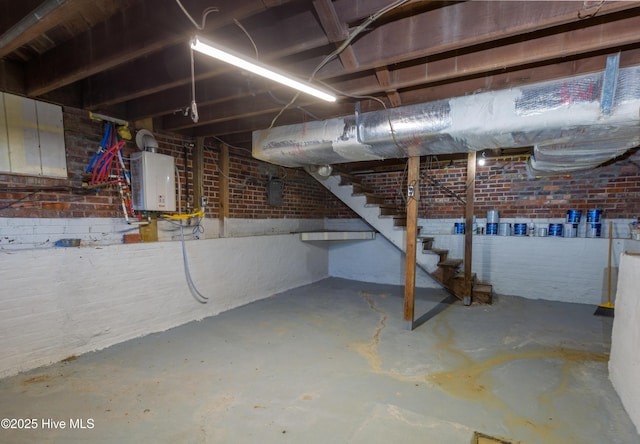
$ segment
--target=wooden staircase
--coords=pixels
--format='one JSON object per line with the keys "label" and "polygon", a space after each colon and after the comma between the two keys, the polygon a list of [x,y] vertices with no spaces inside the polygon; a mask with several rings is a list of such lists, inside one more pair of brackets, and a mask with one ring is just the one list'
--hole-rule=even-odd
{"label": "wooden staircase", "polygon": [[[314,174],[309,173],[389,240],[398,248],[404,252],[405,247],[403,243],[399,242],[397,230],[401,230],[406,233],[406,214],[403,208],[395,205],[385,204],[385,198],[376,194],[361,183],[357,177],[343,172],[336,172],[329,178],[323,178]],[[448,250],[433,248],[434,237],[418,237],[422,244],[422,255],[434,255],[438,256],[436,269],[426,264],[434,262],[417,260],[417,265],[426,272],[458,299],[463,300],[465,295],[465,283],[464,274],[461,270],[463,265],[463,260],[448,258]],[[479,281],[475,273],[472,273],[472,302],[484,304],[492,304],[492,285]],[[377,208],[379,212],[372,212],[370,208]],[[391,220],[391,223],[380,223],[385,220]]]}
{"label": "wooden staircase", "polygon": [[[433,248],[433,243],[435,239],[432,237],[421,237],[422,247],[423,254],[435,254],[439,256],[438,268],[434,272],[430,273],[432,277],[446,288],[459,299],[464,298],[465,286],[465,278],[464,273],[460,271],[463,266],[463,259],[452,259],[448,258],[448,250]],[[472,302],[484,304],[492,304],[492,288],[491,284],[479,281],[477,277],[476,273],[472,273],[471,279],[472,285]]]}

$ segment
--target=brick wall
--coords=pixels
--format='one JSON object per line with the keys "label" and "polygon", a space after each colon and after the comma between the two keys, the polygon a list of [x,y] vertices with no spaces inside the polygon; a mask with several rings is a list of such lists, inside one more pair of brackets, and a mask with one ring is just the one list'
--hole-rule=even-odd
{"label": "brick wall", "polygon": [[[102,123],[89,120],[87,112],[75,109],[64,108],[64,119],[67,162],[69,176],[67,180],[0,173],[0,209],[0,217],[33,217],[51,218],[92,217],[116,218],[123,217],[119,195],[116,189],[102,189],[96,192],[81,192],[82,175],[101,142],[104,129]],[[346,218],[357,217],[349,209],[303,171],[272,166],[251,158],[251,154],[246,150],[230,148],[230,218]],[[182,211],[186,210],[187,194],[187,184],[185,180],[185,154],[189,192],[193,193],[193,147],[195,140],[174,134],[155,133],[160,147],[158,152],[174,156],[180,174]],[[207,199],[207,217],[219,217],[219,184],[220,174],[217,166],[219,149],[212,139],[206,139],[210,144],[205,146],[204,158],[205,162],[204,193]],[[283,205],[276,207],[267,205],[267,189],[268,171],[284,180]],[[10,187],[31,187],[51,190],[36,193],[31,195],[27,192],[7,192]],[[126,157],[137,150],[134,142],[130,140],[122,151]],[[74,190],[59,190],[59,187],[74,187]],[[190,210],[194,208],[194,203],[189,201]]]}
{"label": "brick wall", "polygon": [[[488,210],[498,210],[501,218],[565,218],[567,209],[580,209],[599,208],[607,218],[637,218],[640,214],[640,152],[636,151],[625,158],[593,170],[572,175],[543,177],[532,177],[527,170],[527,161],[522,156],[490,159],[484,167],[478,166],[475,187],[475,214],[483,218]],[[465,199],[466,173],[466,161],[458,161],[445,168],[425,168],[423,161],[419,214],[420,218],[437,219],[458,218],[464,216],[464,206],[443,189],[424,179],[427,175],[452,192]],[[398,193],[406,190],[406,178],[402,171],[364,174],[361,181],[386,198],[386,203],[403,205],[403,197]]]}

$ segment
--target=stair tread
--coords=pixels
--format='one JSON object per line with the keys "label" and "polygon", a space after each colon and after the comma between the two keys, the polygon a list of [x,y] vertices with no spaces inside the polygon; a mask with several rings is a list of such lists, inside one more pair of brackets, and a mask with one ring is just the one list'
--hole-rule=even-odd
{"label": "stair tread", "polygon": [[339,176],[350,180],[350,181],[354,181],[358,183],[359,183],[359,178],[351,174],[343,172],[337,172],[337,176],[338,174]]}
{"label": "stair tread", "polygon": [[363,191],[360,191],[352,193],[353,196],[362,195],[383,199],[385,198],[384,196],[373,193],[374,192],[367,191],[361,190]]}
{"label": "stair tread", "polygon": [[473,289],[475,290],[473,291],[486,292],[491,292],[492,290],[492,285],[488,284],[474,284]]}
{"label": "stair tread", "polygon": [[[352,186],[352,196],[365,196],[367,200],[355,199],[350,205],[360,205],[366,208],[376,207],[380,209],[379,218],[388,218],[393,220],[393,227],[389,227],[389,223],[382,224],[383,230],[406,230],[406,209],[402,204],[386,203],[385,200],[390,201],[389,197],[377,194],[361,182],[361,177],[338,171],[333,173],[340,178],[340,186]],[[464,259],[445,259],[449,253],[448,249],[431,248],[435,239],[433,236],[417,236],[418,241],[423,243],[423,252],[439,255],[438,268],[428,273],[452,294],[462,300],[461,293],[469,288],[464,281],[464,273],[459,273],[459,267],[464,263]],[[490,304],[492,299],[492,286],[486,282],[476,281],[476,274],[472,273],[473,289],[473,300]],[[335,184],[335,181],[328,182],[323,185],[331,191],[327,183]],[[428,269],[418,261],[417,265],[426,270]],[[342,188],[341,193],[348,192],[348,188]],[[344,196],[343,200],[347,201],[348,197]]]}
{"label": "stair tread", "polygon": [[456,267],[462,264],[464,260],[460,259],[447,259],[438,263],[438,266],[449,267]]}
{"label": "stair tread", "polygon": [[360,192],[368,192],[372,193],[373,191],[371,188],[365,185],[359,183],[351,182],[351,183],[346,186],[351,185],[355,191],[356,187]]}

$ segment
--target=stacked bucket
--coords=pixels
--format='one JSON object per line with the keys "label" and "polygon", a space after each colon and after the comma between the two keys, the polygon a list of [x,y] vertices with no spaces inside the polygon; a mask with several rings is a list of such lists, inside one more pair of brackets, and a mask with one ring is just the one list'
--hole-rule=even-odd
{"label": "stacked bucket", "polygon": [[[566,221],[564,224],[556,223],[549,223],[548,236],[553,237],[560,237],[573,238],[578,236],[578,230],[582,214],[582,210],[567,210]],[[587,216],[586,237],[593,238],[601,237],[601,224],[602,210],[598,209],[589,209],[587,212]]]}
{"label": "stacked bucket", "polygon": [[[499,214],[498,210],[493,210],[487,211],[486,227],[485,230],[486,235],[512,236],[536,236],[543,237],[547,236],[552,237],[559,237],[574,238],[578,236],[579,225],[583,214],[583,210],[567,209],[566,220],[564,223],[550,223],[547,228],[540,227],[536,230],[532,223],[530,227],[525,223],[514,223],[512,232],[512,224],[508,223],[500,223]],[[601,237],[601,224],[602,210],[598,209],[588,209],[587,214],[586,238],[597,238]],[[464,222],[458,222],[454,224],[454,234],[465,234],[465,226]],[[476,225],[474,222],[474,234]]]}
{"label": "stacked bucket", "polygon": [[497,235],[499,228],[499,212],[496,210],[487,211],[487,220],[485,232],[488,235]]}
{"label": "stacked bucket", "polygon": [[591,209],[587,211],[587,218],[586,237],[591,238],[601,237],[601,224],[602,210],[596,209]]}
{"label": "stacked bucket", "polygon": [[582,210],[568,210],[566,216],[566,222],[563,228],[563,237],[567,237],[572,238],[577,237],[578,229],[581,217],[582,217]]}

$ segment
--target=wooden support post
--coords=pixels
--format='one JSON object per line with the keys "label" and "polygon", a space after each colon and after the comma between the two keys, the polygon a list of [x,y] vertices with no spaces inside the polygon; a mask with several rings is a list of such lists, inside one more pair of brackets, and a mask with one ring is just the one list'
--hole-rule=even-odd
{"label": "wooden support post", "polygon": [[220,237],[225,237],[227,233],[225,233],[225,225],[226,221],[229,217],[229,176],[230,172],[229,161],[229,148],[227,144],[222,144],[220,149],[219,162],[218,160],[219,172],[219,229]]}
{"label": "wooden support post", "polygon": [[464,277],[465,287],[463,300],[465,305],[470,305],[472,301],[472,255],[473,233],[474,200],[475,188],[476,166],[476,152],[471,152],[468,154],[467,169],[466,192],[465,221],[465,240],[464,263]]}
{"label": "wooden support post", "polygon": [[406,256],[405,279],[404,306],[404,319],[413,324],[414,318],[415,287],[416,267],[417,231],[418,208],[419,196],[419,180],[420,156],[414,156],[409,158],[408,163],[407,187],[406,194],[407,198],[406,219]]}
{"label": "wooden support post", "polygon": [[196,140],[195,150],[192,154],[193,169],[192,167],[193,175],[193,208],[202,208],[207,205],[203,205],[204,191],[203,187],[204,181],[204,137],[198,137]]}

